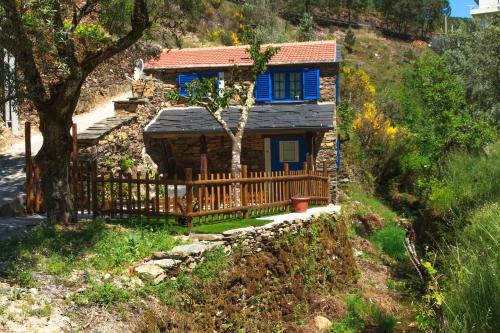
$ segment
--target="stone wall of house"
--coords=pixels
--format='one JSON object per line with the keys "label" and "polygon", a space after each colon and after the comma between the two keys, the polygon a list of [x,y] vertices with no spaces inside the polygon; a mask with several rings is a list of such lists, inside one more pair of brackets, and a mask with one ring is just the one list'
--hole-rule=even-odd
{"label": "stone wall of house", "polygon": [[[200,173],[200,135],[193,135],[167,139],[146,139],[146,151],[158,165],[158,169],[160,173],[176,174],[180,177],[184,177],[186,168],[192,168],[195,175]],[[210,173],[226,173],[230,172],[231,151],[231,142],[226,135],[206,135],[208,171]],[[243,149],[242,156],[242,164],[247,165],[249,171],[262,171],[265,169],[264,152],[264,138],[260,135],[248,134],[244,136],[242,144]]]}
{"label": "stone wall of house", "polygon": [[[199,68],[191,70],[169,70],[147,71],[148,75],[157,80],[154,88],[149,87],[145,89],[147,92],[155,89],[155,96],[157,92],[162,92],[162,96],[166,92],[178,89],[178,73],[197,73],[206,71],[213,72],[224,72],[224,78],[226,82],[232,82],[236,76],[236,74],[232,68],[213,68],[205,69]],[[335,94],[336,74],[338,73],[339,65],[337,64],[319,64],[321,65],[313,65],[320,68],[320,101],[335,101]],[[134,89],[134,97],[150,97],[143,94],[142,87],[137,83],[137,89]],[[239,75],[245,80],[250,79],[250,73],[244,70]],[[181,98],[177,105],[180,106],[185,105],[186,99]]]}

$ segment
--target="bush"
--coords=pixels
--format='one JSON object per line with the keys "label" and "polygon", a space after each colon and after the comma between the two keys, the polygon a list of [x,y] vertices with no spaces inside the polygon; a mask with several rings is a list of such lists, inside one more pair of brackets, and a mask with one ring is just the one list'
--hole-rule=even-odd
{"label": "bush", "polygon": [[448,255],[444,261],[447,278],[444,294],[445,308],[449,323],[451,332],[500,332],[500,278],[499,274],[500,252],[499,242],[500,238],[500,203],[496,203],[487,205],[473,213],[470,221],[470,225],[466,227],[455,245],[448,248]]}
{"label": "bush", "polygon": [[300,20],[298,30],[298,40],[301,41],[310,41],[315,39],[316,37],[314,23],[313,18],[309,13],[305,12]]}
{"label": "bush", "polygon": [[346,33],[344,40],[344,44],[349,53],[352,53],[354,45],[355,45],[356,41],[356,37],[353,30],[350,28],[349,28]]}
{"label": "bush", "polygon": [[401,261],[406,259],[406,250],[404,244],[405,234],[405,230],[396,224],[394,223],[386,223],[386,225],[380,230],[376,232],[370,237],[370,241],[377,245],[382,251],[391,257],[397,260]]}

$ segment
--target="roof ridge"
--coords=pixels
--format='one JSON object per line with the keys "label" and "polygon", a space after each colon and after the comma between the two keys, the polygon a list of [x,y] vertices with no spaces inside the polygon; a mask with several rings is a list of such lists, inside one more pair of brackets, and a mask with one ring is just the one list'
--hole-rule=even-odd
{"label": "roof ridge", "polygon": [[[242,49],[246,48],[250,46],[248,43],[243,45],[219,46],[213,46],[203,47],[205,46],[190,48],[166,48],[161,51],[161,53],[165,53],[174,51],[175,52],[195,51],[204,50],[210,50],[233,49]],[[263,47],[272,46],[276,47],[283,46],[311,45],[334,44],[336,44],[336,39],[330,40],[323,40],[313,41],[297,42],[275,43],[262,44]]]}

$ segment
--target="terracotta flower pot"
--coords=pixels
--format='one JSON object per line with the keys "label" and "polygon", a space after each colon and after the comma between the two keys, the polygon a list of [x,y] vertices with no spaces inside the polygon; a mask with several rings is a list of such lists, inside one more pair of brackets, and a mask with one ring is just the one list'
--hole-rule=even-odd
{"label": "terracotta flower pot", "polygon": [[294,206],[294,211],[297,213],[302,213],[307,211],[310,198],[304,197],[293,197],[292,200],[292,202]]}

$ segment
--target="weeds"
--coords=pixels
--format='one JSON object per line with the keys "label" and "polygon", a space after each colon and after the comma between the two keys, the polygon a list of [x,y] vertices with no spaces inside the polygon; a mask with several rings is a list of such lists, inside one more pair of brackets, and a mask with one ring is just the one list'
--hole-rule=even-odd
{"label": "weeds", "polygon": [[107,306],[111,306],[116,304],[123,303],[127,301],[133,297],[131,293],[123,289],[117,287],[111,283],[107,282],[101,285],[95,284],[81,293],[70,297],[76,304],[81,305],[86,305],[95,304]]}
{"label": "weeds", "polygon": [[354,333],[363,332],[365,326],[369,323],[377,326],[377,332],[384,333],[388,333],[393,332],[397,323],[397,319],[391,314],[384,313],[376,306],[366,302],[358,295],[347,297],[346,302],[348,307],[346,316],[342,321],[332,324],[331,333]]}

